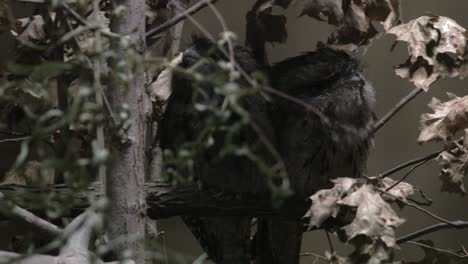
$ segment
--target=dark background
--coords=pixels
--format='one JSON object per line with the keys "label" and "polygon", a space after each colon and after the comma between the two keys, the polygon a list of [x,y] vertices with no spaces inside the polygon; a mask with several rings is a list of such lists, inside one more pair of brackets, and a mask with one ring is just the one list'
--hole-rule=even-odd
{"label": "dark background", "polygon": [[[416,142],[419,132],[419,116],[423,113],[430,111],[427,105],[433,96],[443,100],[447,99],[445,92],[451,92],[461,96],[467,95],[468,80],[453,79],[438,81],[428,93],[421,94],[408,106],[383,128],[378,132],[368,165],[368,174],[373,175],[383,172],[405,161],[422,156],[438,149],[440,145],[435,143],[419,146]],[[362,57],[367,78],[373,83],[377,92],[377,115],[382,116],[413,88],[406,79],[402,79],[394,74],[393,66],[404,62],[407,57],[406,45],[400,44],[392,53],[390,50],[395,38],[391,36],[384,36],[376,40]],[[287,26],[289,37],[285,44],[269,45],[268,50],[270,61],[274,62],[307,51],[315,49],[316,42],[320,40],[325,41],[332,27],[307,17],[298,18],[299,6],[292,6],[286,13],[288,20]],[[435,201],[430,210],[450,220],[468,220],[468,198],[440,192],[439,169],[436,163],[431,163],[417,170],[407,181],[423,189]],[[201,254],[201,250],[189,232],[179,219],[173,218],[159,221],[159,229],[164,232],[160,238],[166,250],[170,263],[179,263],[175,258],[189,263]],[[412,0],[402,2],[403,18],[406,22],[428,13],[450,17],[464,27],[468,27],[468,0]],[[223,15],[230,30],[236,33],[239,43],[244,43],[245,15],[253,4],[254,0],[220,0],[216,5]],[[468,229],[440,231],[426,237],[433,239],[439,247],[459,249],[462,244],[468,247]],[[422,213],[411,208],[404,208],[400,214],[408,220],[396,231],[399,236],[434,223],[433,219]],[[323,255],[325,250],[330,250],[323,230],[304,234],[303,252],[313,252]],[[212,12],[207,8],[193,17],[217,38],[222,29]],[[11,144],[0,144],[0,171],[5,171],[14,159],[16,148]],[[13,43],[6,33],[0,35],[0,67],[4,65],[13,51]],[[413,260],[421,257],[422,251],[413,245],[403,245],[402,252],[404,259]],[[189,44],[191,34],[200,32],[192,23],[186,21],[184,30],[183,47]],[[0,223],[0,249],[2,249],[2,237],[7,237],[7,231],[12,229],[11,224]],[[304,256],[303,263],[313,263],[314,258]],[[335,248],[341,249],[340,243],[336,241]],[[392,175],[398,179],[403,173]]]}

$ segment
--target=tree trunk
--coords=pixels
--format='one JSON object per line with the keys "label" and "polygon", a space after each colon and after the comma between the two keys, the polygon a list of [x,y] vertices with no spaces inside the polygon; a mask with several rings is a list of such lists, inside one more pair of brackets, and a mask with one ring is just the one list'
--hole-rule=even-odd
{"label": "tree trunk", "polygon": [[[144,187],[146,167],[146,114],[149,108],[149,103],[145,92],[143,67],[140,65],[125,87],[123,83],[112,82],[107,94],[113,113],[119,113],[123,104],[127,104],[130,115],[129,120],[130,125],[126,132],[123,144],[117,143],[118,152],[113,158],[109,167],[106,185],[106,193],[110,203],[108,215],[108,236],[112,240],[125,238],[115,251],[131,250],[135,255],[134,260],[139,264],[144,263],[145,259],[144,249],[145,229],[145,202]],[[122,35],[129,36],[132,48],[140,55],[145,51],[145,0],[117,0],[112,2],[114,8],[121,5],[125,8],[122,15],[111,17],[111,31]],[[117,54],[117,61],[121,58],[125,58],[125,51],[120,48],[118,43],[112,43],[112,47]],[[114,68],[118,63],[114,61],[110,67]]]}

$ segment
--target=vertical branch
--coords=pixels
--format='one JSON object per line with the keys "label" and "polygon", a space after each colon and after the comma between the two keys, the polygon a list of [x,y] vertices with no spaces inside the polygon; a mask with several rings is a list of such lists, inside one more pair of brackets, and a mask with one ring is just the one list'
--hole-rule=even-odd
{"label": "vertical branch", "polygon": [[[156,138],[156,133],[158,125],[156,118],[151,118],[148,122],[147,144],[148,152],[151,155],[148,166],[148,180],[155,182],[163,182],[162,173],[162,151]],[[153,54],[157,56],[166,56],[175,57],[179,51],[181,38],[182,39],[184,22],[181,21],[172,28],[166,36],[167,38],[171,37],[171,43],[170,50],[161,50],[161,54]],[[148,239],[157,239],[160,233],[159,233],[156,221],[148,219],[146,223],[146,231]],[[190,0],[175,0],[174,7],[174,17],[181,16],[189,4]],[[162,112],[164,108],[162,107],[156,107],[153,113],[148,111],[147,115],[152,117],[156,116],[160,117],[162,114],[155,111],[159,111]],[[167,90],[171,90],[169,86]],[[159,76],[161,76],[161,72]]]}
{"label": "vertical branch", "polygon": [[[94,59],[93,64],[94,73],[93,80],[94,81],[93,85],[95,89],[95,97],[96,103],[101,110],[104,105],[103,99],[104,95],[101,83],[101,68],[104,65],[102,56],[98,56]],[[96,134],[97,150],[105,150],[104,129],[104,124],[97,124]],[[103,50],[102,45],[101,34],[101,30],[96,30],[94,34],[95,34],[95,48],[96,54],[101,54]],[[106,181],[106,168],[104,164],[100,164],[98,168],[98,178],[104,188],[105,193]],[[93,2],[94,16],[93,18],[95,21],[96,24],[98,20],[99,8],[99,4],[97,0]]]}
{"label": "vertical branch", "polygon": [[[125,143],[116,143],[118,151],[110,163],[106,185],[106,194],[111,201],[108,213],[108,233],[111,240],[125,236],[122,244],[120,244],[116,251],[131,250],[136,253],[135,259],[136,263],[144,263],[145,259],[143,239],[145,238],[145,211],[144,188],[146,157],[145,149],[146,118],[145,114],[149,108],[148,99],[145,95],[145,86],[144,71],[142,65],[137,65],[137,69],[125,85],[114,78],[107,93],[110,105],[114,112],[118,112],[125,103],[131,116],[127,120],[129,125],[124,139]],[[140,55],[144,52],[146,47],[145,38],[145,0],[117,0],[111,2],[115,11],[120,9],[121,13],[112,15],[110,27],[112,32],[127,36],[133,49]],[[113,41],[111,47],[116,53],[116,58],[111,65],[112,70],[118,70],[119,62],[125,63],[125,51],[120,46],[120,41]],[[128,238],[129,235],[136,236],[137,240]]]}
{"label": "vertical branch", "polygon": [[[67,91],[69,83],[65,79],[63,72],[56,79],[55,95],[56,99],[56,103],[59,109],[64,113],[66,113],[68,109],[68,95]],[[64,157],[66,154],[66,143],[69,137],[69,132],[68,127],[65,127],[60,130],[60,140],[57,146],[57,157]],[[53,54],[53,58],[59,62],[64,62],[64,45],[59,45]],[[59,28],[58,23],[60,23],[60,26],[64,26],[63,21],[64,23],[65,18],[63,12],[57,12],[55,19],[55,30],[60,32],[61,29]],[[57,173],[56,171],[54,182],[63,182],[64,180],[63,172]]]}
{"label": "vertical branch", "polygon": [[[182,19],[182,21],[175,25],[171,33],[172,38],[171,51],[171,57],[173,57],[178,53],[182,36],[183,30],[184,22]],[[174,2],[175,8],[174,17],[178,17],[182,15],[182,14],[188,7],[190,0],[174,0],[175,4]]]}

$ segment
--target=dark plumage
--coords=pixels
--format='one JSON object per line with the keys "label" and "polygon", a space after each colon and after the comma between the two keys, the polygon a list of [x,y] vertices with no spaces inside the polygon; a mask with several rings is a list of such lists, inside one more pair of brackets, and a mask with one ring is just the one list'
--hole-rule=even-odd
{"label": "dark plumage", "polygon": [[[204,39],[195,39],[193,45],[184,52],[182,62],[179,66],[186,69],[192,68],[194,72],[204,77],[205,81],[196,81],[183,74],[175,74],[172,85],[172,93],[168,100],[166,111],[163,116],[159,131],[161,148],[177,152],[185,143],[195,141],[212,119],[213,112],[195,110],[196,105],[213,106],[219,108],[224,104],[225,95],[213,92],[226,85],[237,86],[241,90],[249,89],[251,85],[243,78],[238,78],[229,83],[229,78],[218,62],[227,62],[228,58],[214,45]],[[225,150],[225,144],[228,139],[236,146],[248,146],[254,154],[260,157],[267,162],[274,162],[272,156],[251,126],[244,124],[234,134],[229,134],[223,127],[242,122],[242,117],[234,112],[222,123],[216,125],[213,134],[213,145],[207,148],[199,148],[194,158],[194,180],[204,189],[212,189],[235,193],[252,193],[267,192],[268,188],[265,177],[256,163],[244,156],[233,153],[220,154]],[[228,263],[237,264],[248,263],[250,256],[250,217],[206,217],[202,218],[184,217],[185,221],[211,259],[217,263]],[[269,107],[265,97],[258,93],[254,93],[241,97],[240,104],[250,115],[251,122],[255,123],[269,141],[274,141],[272,124],[269,120]],[[251,55],[250,51],[240,46],[234,47],[235,61],[249,76],[255,72],[262,72],[262,67],[257,64]]]}
{"label": "dark plumage", "polygon": [[[257,63],[248,49],[236,45],[234,51],[236,63],[248,74],[259,71],[267,75],[272,87],[311,105],[310,109],[284,98],[275,96],[269,102],[259,93],[250,94],[241,98],[241,105],[249,114],[251,119],[278,151],[284,161],[294,195],[305,198],[320,189],[330,187],[330,178],[343,177],[358,177],[364,173],[368,149],[371,142],[371,132],[374,122],[372,110],[374,102],[374,91],[362,75],[359,64],[345,53],[327,49],[321,49],[279,62],[267,70]],[[177,152],[185,143],[194,141],[203,130],[212,113],[196,111],[195,104],[221,106],[226,98],[213,90],[224,85],[229,78],[220,78],[224,73],[218,62],[228,60],[218,48],[205,39],[196,39],[191,47],[184,52],[181,68],[189,69],[205,61],[193,70],[210,81],[195,81],[182,74],[175,74],[172,85],[173,91],[168,101],[167,108],[160,125],[159,135],[162,148]],[[246,157],[233,154],[220,155],[228,133],[220,127],[213,133],[214,145],[195,154],[194,161],[194,180],[200,183],[201,188],[213,188],[233,193],[266,192],[269,186],[265,176],[255,163]],[[249,263],[250,217],[205,217],[201,218],[184,218],[186,222],[212,260],[218,263]],[[300,221],[285,222],[273,219],[261,219],[259,223],[258,240],[258,263],[296,264],[299,260],[299,253],[302,236],[302,226]],[[270,166],[277,162],[252,128],[246,124],[229,138],[236,145],[247,145]],[[231,82],[241,89],[249,89],[249,83],[242,77]],[[225,120],[227,125],[237,123],[242,118],[235,114]]]}
{"label": "dark plumage", "polygon": [[[374,98],[374,89],[365,79],[357,62],[344,52],[324,48],[279,62],[270,69],[270,79],[272,87],[300,100],[312,107],[310,109],[284,98],[277,97],[273,103],[272,120],[279,152],[285,163],[292,188],[296,196],[305,198],[322,189],[331,187],[330,179],[341,177],[360,177],[365,171],[368,150],[372,140],[372,130],[375,119],[373,114]],[[284,264],[299,263],[299,257],[303,228],[299,220],[295,223],[272,219],[261,222],[260,243],[267,245],[260,254],[262,263]]]}
{"label": "dark plumage", "polygon": [[278,143],[278,148],[286,164],[295,194],[306,197],[318,190],[330,186],[330,179],[340,177],[356,177],[361,176],[365,168],[368,150],[372,137],[371,132],[375,119],[373,114],[374,98],[374,89],[365,79],[357,62],[344,52],[323,48],[315,52],[308,53],[282,61],[273,66],[270,72],[271,86],[308,104],[318,111],[319,115],[289,100],[278,98],[274,104],[273,120]]}

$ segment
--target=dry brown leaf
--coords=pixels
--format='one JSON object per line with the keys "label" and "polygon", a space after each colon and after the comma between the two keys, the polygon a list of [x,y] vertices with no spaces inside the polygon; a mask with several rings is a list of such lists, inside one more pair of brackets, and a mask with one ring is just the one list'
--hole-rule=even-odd
{"label": "dry brown leaf", "polygon": [[447,141],[454,137],[457,132],[468,128],[468,96],[463,97],[459,97],[449,94],[452,100],[446,102],[442,102],[434,97],[428,106],[435,111],[432,113],[426,113],[421,116],[421,132],[418,138],[418,143],[424,143],[430,141],[435,141],[442,140]]}
{"label": "dry brown leaf", "polygon": [[174,68],[180,63],[182,62],[182,53],[175,57],[163,71],[157,77],[156,81],[150,84],[147,89],[151,99],[154,102],[159,100],[165,102],[171,94],[171,87],[173,72]]}
{"label": "dry brown leaf", "polygon": [[[247,22],[246,31],[246,42],[249,47],[256,51],[261,52],[264,48],[266,43],[270,42],[273,43],[281,43],[285,42],[287,38],[286,22],[287,18],[283,15],[276,15],[272,14],[272,6],[280,2],[271,0],[267,1],[263,0],[258,0],[252,9],[247,14],[246,18]],[[286,0],[283,4],[288,4]]]}
{"label": "dry brown leaf", "polygon": [[[333,181],[335,185],[330,189],[320,191],[310,197],[312,204],[305,217],[309,217],[309,227],[318,227],[324,223],[328,218],[338,216],[341,210],[349,210],[350,207],[356,210],[353,221],[349,224],[341,228],[339,232],[341,239],[351,243],[356,247],[352,254],[345,258],[332,254],[326,254],[327,260],[331,263],[343,264],[348,263],[372,264],[377,263],[393,263],[393,251],[396,245],[395,234],[395,229],[405,221],[398,217],[391,207],[382,197],[380,190],[386,190],[397,183],[393,180],[389,179],[382,180],[376,177],[374,178],[359,179],[349,178],[338,178]],[[393,196],[404,199],[413,193],[413,187],[409,184],[401,182],[387,192]]]}
{"label": "dry brown leaf", "polygon": [[[395,228],[405,221],[398,217],[391,207],[382,197],[378,189],[385,189],[397,183],[390,179],[381,181],[379,178],[372,178],[367,180],[348,178],[340,178],[333,180],[335,184],[333,188],[320,191],[310,197],[312,204],[305,216],[309,218],[309,227],[318,227],[331,217],[336,217],[343,207],[349,207],[356,208],[356,213],[352,223],[342,228],[344,235],[343,240],[350,241],[358,237],[365,237],[369,247],[380,241],[384,243],[386,248],[393,248],[395,245]],[[404,199],[413,192],[413,187],[406,183],[400,183],[389,191],[390,194],[402,199]],[[360,251],[365,252],[361,247]]]}
{"label": "dry brown leaf", "polygon": [[434,242],[430,240],[419,240],[420,248],[424,251],[424,257],[420,260],[416,262],[404,262],[404,264],[466,264],[467,255],[466,251],[463,246],[458,250],[438,250]]}
{"label": "dry brown leaf", "polygon": [[382,194],[382,196],[385,200],[394,201],[397,199],[399,199],[403,201],[406,201],[409,196],[413,195],[415,191],[413,186],[411,184],[404,182],[399,182],[397,185],[397,181],[396,181],[388,177],[381,180],[377,187],[380,190],[390,194],[391,195]]}
{"label": "dry brown leaf", "polygon": [[260,11],[260,12],[273,7],[274,6],[278,6],[283,8],[284,9],[288,8],[291,3],[294,0],[258,0],[256,4],[255,4],[258,11]]}
{"label": "dry brown leaf", "polygon": [[302,10],[300,16],[307,15],[321,21],[328,21],[328,23],[333,25],[338,26],[343,22],[344,14],[342,4],[342,0],[302,0]]}
{"label": "dry brown leaf", "polygon": [[310,208],[307,212],[305,216],[306,218],[310,218],[308,227],[311,228],[316,227],[320,227],[325,221],[331,217],[336,217],[339,211],[339,207],[338,202],[352,187],[358,180],[350,178],[339,178],[332,181],[336,184],[331,189],[321,190],[316,193],[310,197],[312,203]]}
{"label": "dry brown leaf", "polygon": [[442,182],[442,186],[441,190],[447,192],[456,193],[464,195],[466,193],[463,180],[465,176],[468,172],[468,151],[465,146],[462,145],[455,142],[451,142],[457,145],[449,150],[444,151],[439,155],[437,159],[442,168],[440,174],[440,178]]}
{"label": "dry brown leaf", "polygon": [[463,77],[465,74],[465,69],[466,61],[463,59],[467,52],[467,42],[465,34],[466,30],[450,18],[438,16],[423,16],[408,23],[393,27],[388,32],[397,36],[398,41],[407,42],[410,58],[403,64],[396,68],[396,74],[404,78],[408,78],[418,87],[428,90],[429,86],[439,78],[454,77],[458,76]]}
{"label": "dry brown leaf", "polygon": [[43,19],[40,15],[33,16],[35,17],[20,20],[21,25],[24,25],[24,29],[17,37],[18,41],[22,43],[27,43],[33,41],[42,41],[46,39],[46,34],[44,30],[44,27],[45,23]]}
{"label": "dry brown leaf", "polygon": [[332,34],[328,40],[328,43],[336,47],[354,49],[358,46],[369,45],[373,39],[379,35],[377,29],[371,24],[374,22],[381,22],[385,30],[388,30],[399,23],[400,19],[400,5],[399,0],[351,0],[347,1],[341,0],[300,0],[302,7],[301,15],[307,15],[322,21],[328,21],[328,23],[338,27],[337,31]]}
{"label": "dry brown leaf", "polygon": [[338,202],[338,204],[357,208],[356,217],[350,225],[343,227],[348,241],[353,239],[360,235],[363,235],[375,241],[382,240],[388,248],[394,247],[396,242],[395,239],[395,228],[402,224],[405,221],[398,216],[387,202],[386,203],[372,185],[368,184],[365,184],[357,190],[353,192]]}

